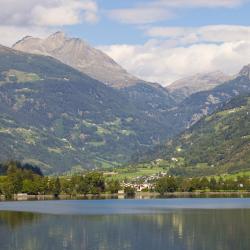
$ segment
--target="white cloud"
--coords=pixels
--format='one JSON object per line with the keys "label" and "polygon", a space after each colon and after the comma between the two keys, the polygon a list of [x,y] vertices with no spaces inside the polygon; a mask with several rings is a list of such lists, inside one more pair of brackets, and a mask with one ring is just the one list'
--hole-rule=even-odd
{"label": "white cloud", "polygon": [[82,1],[76,0],[66,1],[54,1],[54,6],[52,3],[53,1],[50,1],[50,4],[46,5],[38,5],[32,10],[33,22],[38,25],[45,26],[54,26],[71,25],[78,24],[85,21],[88,22],[95,22],[98,20],[97,13],[97,7],[95,3],[90,1]]}
{"label": "white cloud", "polygon": [[237,6],[243,4],[249,0],[158,0],[154,2],[157,4],[162,5],[164,5],[170,7],[213,7],[229,7],[229,8]]}
{"label": "white cloud", "polygon": [[245,41],[250,41],[250,26],[225,25],[210,25],[212,26],[194,27],[153,27],[146,30],[146,34],[151,37],[154,37],[172,39],[177,41],[181,44],[189,44],[201,42],[219,42]]}
{"label": "white cloud", "polygon": [[10,46],[17,42],[19,40],[28,35],[36,37],[46,37],[53,32],[57,31],[56,30],[39,27],[31,26],[27,27],[7,26],[0,25],[0,29],[1,39],[0,43],[1,45]]}
{"label": "white cloud", "polygon": [[145,44],[136,46],[130,45],[115,45],[107,47],[102,47],[101,49],[113,58],[130,72],[145,80],[158,82],[166,85],[178,79],[197,73],[202,73],[220,70],[228,74],[234,74],[238,72],[244,64],[250,64],[250,41],[241,41],[227,42],[220,44],[197,44],[188,46],[174,47],[174,43],[152,40]]}
{"label": "white cloud", "polygon": [[9,46],[24,36],[29,35],[41,37],[45,36],[61,27],[61,26],[78,24],[86,22],[89,23],[94,23],[98,21],[98,4],[93,0],[0,0],[0,4],[3,8],[0,8],[0,22],[1,44]]}
{"label": "white cloud", "polygon": [[155,7],[151,7],[147,6],[149,7],[140,7],[124,9],[117,9],[109,11],[109,16],[113,19],[117,20],[123,23],[134,24],[147,24],[156,22],[168,19],[173,16],[168,10],[160,8]]}
{"label": "white cloud", "polygon": [[216,8],[220,7],[227,8],[231,8],[236,7],[250,1],[248,0],[152,0],[146,3],[141,0],[140,2],[130,8],[114,9],[108,12],[108,16],[115,20],[116,20],[122,23],[133,24],[148,24],[157,22],[169,19],[175,17],[176,9],[183,8],[196,8],[200,7],[205,8]]}
{"label": "white cloud", "polygon": [[4,7],[0,9],[0,21],[2,25],[11,25],[22,26],[26,25],[51,26],[59,26],[77,24],[85,21],[90,22],[94,22],[98,20],[97,11],[98,13],[98,7],[96,3],[92,0],[21,0],[0,0],[0,4]]}
{"label": "white cloud", "polygon": [[154,81],[162,83],[166,85],[180,78],[194,74],[220,70],[228,74],[234,74],[238,72],[243,65],[250,63],[250,26],[224,25],[210,25],[212,26],[194,27],[153,27],[146,30],[146,34],[153,38],[143,45],[115,45],[103,48],[107,53],[130,72],[143,79],[150,81]]}

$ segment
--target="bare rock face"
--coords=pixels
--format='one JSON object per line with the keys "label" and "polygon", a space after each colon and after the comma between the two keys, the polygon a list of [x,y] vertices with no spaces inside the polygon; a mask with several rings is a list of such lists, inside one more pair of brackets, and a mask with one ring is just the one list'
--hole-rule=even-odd
{"label": "bare rock face", "polygon": [[93,78],[98,80],[110,86],[118,88],[128,87],[142,81],[131,75],[119,65],[112,59],[101,51],[90,46],[84,41],[80,39],[67,37],[63,32],[57,32],[44,39],[35,38],[28,36],[19,41],[13,45],[13,49],[19,50],[25,52],[44,55],[51,56],[72,67],[77,69]]}
{"label": "bare rock face", "polygon": [[179,96],[180,98],[182,97],[184,98],[201,91],[205,91],[210,90],[220,85],[229,80],[230,80],[230,77],[219,71],[203,74],[198,74],[179,80],[178,80],[167,87],[168,90],[172,93]]}
{"label": "bare rock face", "polygon": [[240,70],[239,76],[246,76],[249,80],[250,78],[250,64],[245,66],[244,66],[241,71]]}

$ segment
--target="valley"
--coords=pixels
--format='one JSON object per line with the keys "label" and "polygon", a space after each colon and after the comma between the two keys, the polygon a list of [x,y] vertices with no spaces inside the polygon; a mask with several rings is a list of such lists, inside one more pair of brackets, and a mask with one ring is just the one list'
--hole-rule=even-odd
{"label": "valley", "polygon": [[[79,39],[67,37],[63,32],[57,32],[44,39],[26,37],[10,48],[0,46],[0,113],[0,161],[16,160],[33,164],[40,167],[45,174],[72,174],[87,170],[103,170],[129,168],[133,169],[142,164],[152,167],[154,174],[166,169],[170,175],[193,176],[212,175],[245,171],[249,170],[249,105],[248,94],[250,90],[249,65],[245,66],[237,75],[228,77],[219,71],[195,76],[175,82],[169,88],[164,88],[158,84],[144,81],[131,75],[105,54]],[[115,76],[107,79],[102,76]]]}

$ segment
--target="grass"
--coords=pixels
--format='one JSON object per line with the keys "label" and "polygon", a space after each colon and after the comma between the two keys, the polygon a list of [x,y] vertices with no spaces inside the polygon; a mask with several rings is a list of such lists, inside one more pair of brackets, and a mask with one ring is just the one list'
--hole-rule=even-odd
{"label": "grass", "polygon": [[95,147],[100,147],[105,145],[107,143],[104,141],[92,141],[94,142],[89,142],[88,144]]}
{"label": "grass", "polygon": [[25,143],[35,145],[36,143],[39,139],[39,135],[30,129],[20,128],[16,128],[15,131],[17,133],[24,139]]}
{"label": "grass", "polygon": [[97,126],[97,134],[101,136],[104,135],[105,135],[112,134],[110,133],[112,132],[107,129],[100,126]]}
{"label": "grass", "polygon": [[11,69],[6,73],[6,77],[8,81],[10,81],[14,80],[19,83],[32,82],[41,80],[41,79],[38,75],[34,73],[30,73],[16,70]]}
{"label": "grass", "polygon": [[244,108],[240,107],[242,108],[235,108],[222,111],[217,113],[218,116],[223,117],[227,116],[233,113],[239,112],[241,110],[245,108],[243,107]]}
{"label": "grass", "polygon": [[144,176],[148,176],[162,172],[166,172],[166,169],[157,166],[153,167],[147,166],[148,167],[143,167],[131,168],[127,167],[123,168],[117,168],[113,171],[119,173],[111,178],[121,180],[127,179],[132,180],[130,179],[134,179],[137,177]]}
{"label": "grass", "polygon": [[100,164],[102,165],[102,169],[109,169],[117,166],[119,164],[116,162],[110,161],[103,159],[99,157],[96,157],[95,162]]}
{"label": "grass", "polygon": [[26,101],[26,97],[23,95],[19,95],[21,96],[16,97],[16,102],[14,106],[14,109],[17,110],[21,109],[24,105]]}
{"label": "grass", "polygon": [[63,153],[61,148],[53,148],[49,147],[48,150],[50,153],[54,153],[61,154]]}
{"label": "grass", "polygon": [[23,162],[27,162],[35,166],[37,166],[41,168],[43,168],[43,170],[48,169],[46,170],[51,169],[51,166],[43,162],[36,159],[30,158],[25,158],[24,157]]}
{"label": "grass", "polygon": [[22,128],[4,128],[0,127],[0,133],[11,134],[9,135],[17,136],[21,137],[26,144],[30,144],[35,145],[36,143],[39,139],[39,135],[34,131],[30,129]]}
{"label": "grass", "polygon": [[230,179],[236,179],[238,177],[247,176],[245,177],[250,177],[250,171],[242,171],[237,173],[231,174],[226,174],[222,175],[223,178]]}
{"label": "grass", "polygon": [[5,176],[0,176],[0,182],[1,182],[5,181],[7,177]]}
{"label": "grass", "polygon": [[128,136],[132,135],[136,135],[137,134],[133,131],[129,130],[122,130],[120,131],[122,135]]}

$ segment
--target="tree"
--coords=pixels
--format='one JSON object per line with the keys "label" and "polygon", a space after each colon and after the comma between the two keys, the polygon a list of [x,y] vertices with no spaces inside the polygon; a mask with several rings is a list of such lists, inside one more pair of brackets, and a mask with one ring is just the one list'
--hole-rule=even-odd
{"label": "tree", "polygon": [[107,184],[108,188],[107,186],[107,190],[112,194],[118,193],[118,192],[121,188],[121,186],[118,180],[113,180],[113,179],[107,182]]}
{"label": "tree", "polygon": [[80,180],[78,190],[78,192],[84,194],[84,195],[88,194],[90,190],[90,186],[87,180],[87,179],[82,177]]}
{"label": "tree", "polygon": [[87,183],[89,186],[89,192],[92,194],[98,194],[104,191],[105,191],[105,181],[102,173],[95,172],[91,172],[91,173],[86,174],[85,178]]}
{"label": "tree", "polygon": [[54,188],[53,192],[54,190],[54,195],[57,196],[60,194],[61,190],[60,178],[59,180],[58,176],[55,181]]}
{"label": "tree", "polygon": [[205,177],[203,177],[200,181],[200,188],[203,190],[207,189],[208,187],[209,189],[210,182],[209,184],[209,180]]}
{"label": "tree", "polygon": [[21,192],[22,188],[22,170],[18,169],[17,170],[16,164],[15,166],[14,163],[8,167],[7,176],[8,179],[11,184],[12,184],[13,188],[13,194],[17,194],[17,193]]}
{"label": "tree", "polygon": [[34,194],[32,195],[36,194],[36,192],[34,184],[36,184],[31,180],[27,179],[26,178],[23,182],[22,192],[25,193],[30,194]]}
{"label": "tree", "polygon": [[194,190],[198,190],[201,189],[201,185],[200,180],[199,178],[192,178],[190,184],[191,189],[194,191]]}
{"label": "tree", "polygon": [[51,192],[54,196],[58,196],[60,194],[61,190],[61,186],[59,178],[58,177],[56,178],[50,179],[49,182],[49,188],[50,194]]}
{"label": "tree", "polygon": [[177,187],[177,182],[175,178],[176,177],[165,177],[161,178],[157,181],[155,190],[161,194],[162,195],[166,192],[173,192],[177,191],[178,185]]}
{"label": "tree", "polygon": [[5,179],[1,184],[1,191],[3,195],[4,195],[6,199],[11,199],[14,193],[14,187],[12,183],[7,179]]}
{"label": "tree", "polygon": [[136,191],[135,188],[131,187],[132,186],[128,186],[124,188],[124,192],[126,196],[131,197],[133,197],[134,196]]}
{"label": "tree", "polygon": [[72,181],[71,179],[61,178],[60,182],[61,184],[61,192],[68,195],[72,195],[74,190],[73,187]]}
{"label": "tree", "polygon": [[209,186],[210,190],[215,191],[217,188],[217,182],[215,178],[213,176],[210,180]]}
{"label": "tree", "polygon": [[183,179],[180,183],[179,185],[180,191],[185,192],[190,192],[194,191],[194,188],[192,187],[190,179]]}

